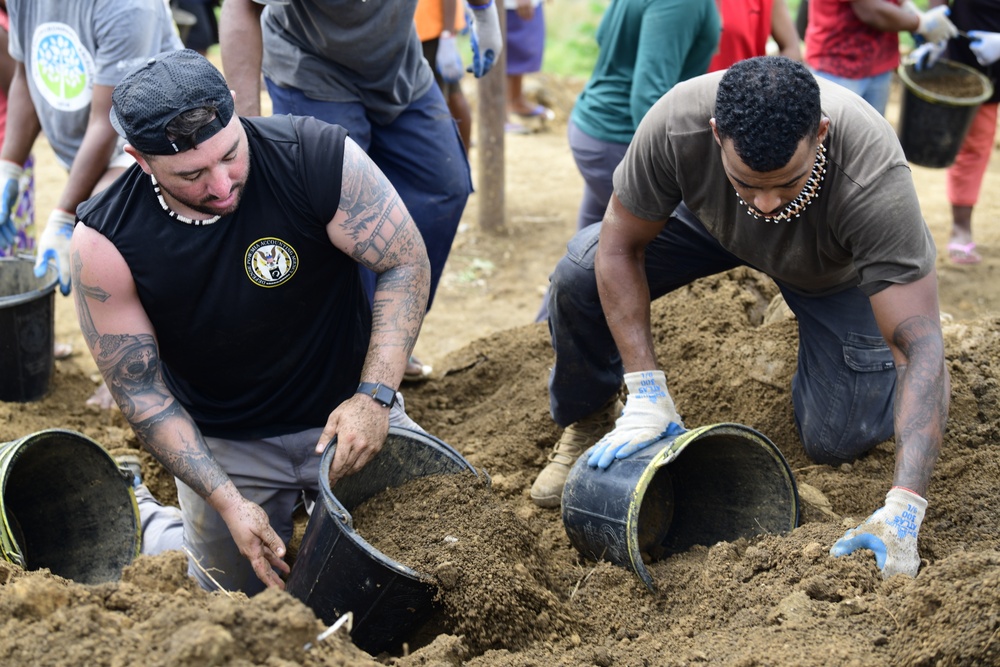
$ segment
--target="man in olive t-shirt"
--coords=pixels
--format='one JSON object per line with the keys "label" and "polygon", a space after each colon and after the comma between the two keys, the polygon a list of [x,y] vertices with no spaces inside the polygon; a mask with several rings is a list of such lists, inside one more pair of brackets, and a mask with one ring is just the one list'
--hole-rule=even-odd
{"label": "man in olive t-shirt", "polygon": [[[896,433],[896,475],[885,506],[834,546],[836,556],[864,547],[875,551],[882,574],[915,574],[920,563],[915,540],[926,505],[924,498],[947,419],[949,385],[939,319],[933,241],[922,218],[908,165],[891,126],[859,97],[834,84],[818,81],[804,66],[786,58],[764,56],[743,61],[726,70],[679,83],[647,113],[614,177],[615,191],[602,224],[578,232],[553,274],[549,300],[550,328],[557,361],[550,379],[550,402],[554,421],[567,428],[530,493],[539,506],[558,506],[569,465],[589,446],[588,464],[603,468],[683,428],[653,349],[648,302],[699,278],[745,264],[772,276],[798,320],[800,345],[792,392],[796,424],[807,454],[821,464],[851,461]],[[623,413],[616,399],[623,380],[629,391]]]}

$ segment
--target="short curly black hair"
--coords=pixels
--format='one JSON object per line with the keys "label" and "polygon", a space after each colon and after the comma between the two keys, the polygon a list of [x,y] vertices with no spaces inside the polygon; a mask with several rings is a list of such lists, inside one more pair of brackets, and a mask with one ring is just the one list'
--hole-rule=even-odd
{"label": "short curly black hair", "polygon": [[714,113],[716,129],[720,138],[731,140],[736,153],[747,166],[758,172],[774,171],[787,165],[802,140],[817,136],[822,113],[819,87],[813,74],[801,63],[779,56],[760,56],[739,61],[728,69],[719,83]]}

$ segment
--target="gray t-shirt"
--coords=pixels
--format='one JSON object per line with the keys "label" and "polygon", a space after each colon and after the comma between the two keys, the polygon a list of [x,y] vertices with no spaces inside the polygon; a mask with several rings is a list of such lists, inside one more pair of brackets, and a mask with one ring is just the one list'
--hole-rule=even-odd
{"label": "gray t-shirt", "polygon": [[16,60],[24,63],[31,98],[42,129],[55,154],[64,167],[69,168],[82,143],[89,119],[94,85],[114,86],[133,68],[159,52],[183,48],[164,0],[92,0],[84,2],[68,2],[64,0],[6,0],[10,21],[9,53]]}
{"label": "gray t-shirt", "polygon": [[255,0],[266,6],[261,19],[264,51],[261,70],[277,86],[298,89],[311,99],[338,102],[360,102],[377,124],[388,124],[414,100],[420,98],[435,84],[432,70],[424,58],[414,21],[417,0]]}
{"label": "gray t-shirt", "polygon": [[754,219],[740,202],[725,174],[719,149],[710,126],[721,71],[679,83],[653,106],[641,123],[623,161],[614,173],[614,191],[625,207],[637,217],[663,222],[682,199],[723,247],[742,260],[805,295],[830,294],[855,285],[870,296],[893,284],[908,284],[928,274],[933,268],[936,250],[922,215],[907,161],[890,124],[861,98],[834,84],[819,79],[823,112],[832,120],[826,141],[828,165],[821,191],[798,218],[778,223]]}

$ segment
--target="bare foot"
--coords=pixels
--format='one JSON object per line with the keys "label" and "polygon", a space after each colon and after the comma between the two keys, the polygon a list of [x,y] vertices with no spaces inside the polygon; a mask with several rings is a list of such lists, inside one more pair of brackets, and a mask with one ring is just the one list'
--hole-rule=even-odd
{"label": "bare foot", "polygon": [[106,383],[102,382],[101,384],[91,397],[86,401],[86,405],[96,407],[103,410],[110,410],[118,407],[111,395]]}

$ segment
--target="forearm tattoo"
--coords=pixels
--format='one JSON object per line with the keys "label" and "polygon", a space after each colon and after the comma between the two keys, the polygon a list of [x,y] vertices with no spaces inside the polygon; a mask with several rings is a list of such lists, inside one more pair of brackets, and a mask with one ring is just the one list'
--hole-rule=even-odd
{"label": "forearm tattoo", "polygon": [[205,498],[228,479],[211,455],[195,423],[166,387],[161,372],[156,341],[151,334],[100,334],[95,327],[87,299],[104,302],[112,296],[97,286],[80,284],[79,257],[74,257],[74,275],[80,324],[95,361],[124,417],[148,450],[175,476]]}
{"label": "forearm tattoo", "polygon": [[898,383],[895,404],[897,478],[916,480],[915,485],[926,489],[939,453],[946,426],[949,406],[949,388],[948,375],[944,360],[943,341],[938,323],[927,318],[918,316],[909,318],[900,324],[894,333],[893,341],[907,359],[905,364],[897,365]]}

